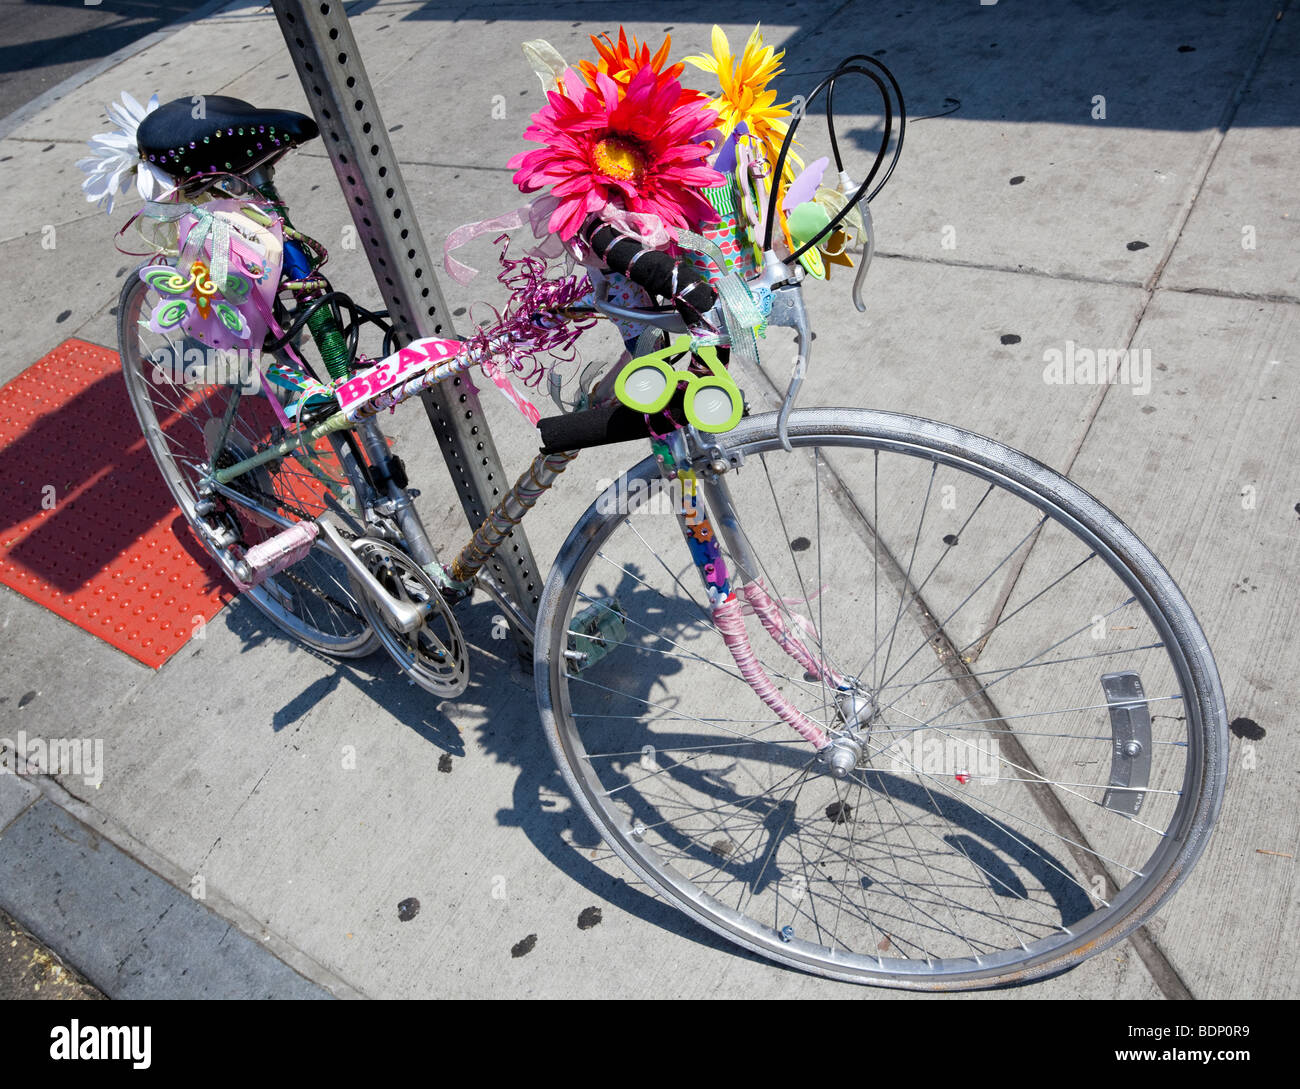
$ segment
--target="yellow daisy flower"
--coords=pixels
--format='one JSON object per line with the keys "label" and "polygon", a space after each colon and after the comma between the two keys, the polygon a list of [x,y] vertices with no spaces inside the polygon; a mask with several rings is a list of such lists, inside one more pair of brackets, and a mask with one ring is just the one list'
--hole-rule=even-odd
{"label": "yellow daisy flower", "polygon": [[[775,92],[766,85],[783,70],[779,64],[785,53],[763,44],[760,24],[751,33],[739,57],[733,56],[728,38],[720,26],[714,25],[712,33],[713,54],[684,57],[685,62],[717,76],[721,94],[709,102],[717,113],[724,139],[742,121],[760,145],[771,169],[775,169],[780,147],[789,127],[781,118],[790,116],[789,103],[777,104]],[[786,158],[783,182],[791,181],[803,163],[792,150]]]}

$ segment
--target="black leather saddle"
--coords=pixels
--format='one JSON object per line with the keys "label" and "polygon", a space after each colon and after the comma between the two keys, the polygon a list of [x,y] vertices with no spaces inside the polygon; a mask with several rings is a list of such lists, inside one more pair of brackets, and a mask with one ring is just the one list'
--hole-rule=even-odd
{"label": "black leather saddle", "polygon": [[295,111],[260,109],[234,97],[212,95],[178,99],[159,107],[145,118],[137,130],[137,145],[142,157],[179,181],[200,173],[221,172],[243,174],[273,161],[287,151],[318,136],[318,127],[313,119]]}

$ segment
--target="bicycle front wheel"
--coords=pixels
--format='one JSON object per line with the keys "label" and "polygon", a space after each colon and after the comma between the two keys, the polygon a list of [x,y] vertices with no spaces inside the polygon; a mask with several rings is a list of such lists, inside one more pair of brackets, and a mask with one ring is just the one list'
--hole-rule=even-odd
{"label": "bicycle front wheel", "polygon": [[[821,753],[793,731],[745,679],[723,640],[682,536],[676,498],[650,458],[607,489],[570,534],[540,600],[535,666],[542,720],[568,787],[614,853],[663,897],[715,932],[778,962],[841,980],[929,990],[990,986],[1055,973],[1127,936],[1173,892],[1202,850],[1220,805],[1226,773],[1226,712],[1217,672],[1198,622],[1169,575],[1133,533],[1091,496],[1049,468],[992,440],[931,421],[867,410],[817,409],[792,414],[787,453],[776,438],[774,414],[749,418],[719,442],[738,467],[725,474],[736,512],[731,587],[757,579],[781,616],[787,650],[751,615],[745,624],[750,646],[779,694],[835,743]],[[836,770],[827,755],[850,753]]]}

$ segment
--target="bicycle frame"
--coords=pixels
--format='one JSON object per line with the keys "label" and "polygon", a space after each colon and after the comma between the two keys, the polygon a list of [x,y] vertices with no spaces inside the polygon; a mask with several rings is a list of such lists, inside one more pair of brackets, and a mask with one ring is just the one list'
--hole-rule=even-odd
{"label": "bicycle frame", "polygon": [[[683,499],[675,514],[712,608],[713,618],[744,677],[773,712],[820,752],[833,744],[827,732],[791,705],[760,665],[748,638],[743,616],[750,611],[787,656],[833,691],[845,721],[851,724],[861,715],[853,683],[824,662],[787,623],[760,578],[723,475],[733,467],[722,445],[685,424],[649,439],[666,485],[676,482]],[[535,634],[527,615],[483,569],[510,531],[517,526],[578,455],[578,451],[539,453],[450,563],[444,566],[437,558],[407,488],[385,477],[383,495],[367,495],[362,516],[367,524],[395,521],[408,553],[453,602],[464,598],[479,584],[504,608],[513,627],[531,644]],[[392,385],[390,372],[411,369],[420,341],[350,380],[365,385],[365,375],[384,374],[373,382],[378,389],[355,408],[341,410],[232,465],[213,471],[199,490],[244,505],[287,531],[299,524],[230,486],[241,476],[272,461],[306,452],[318,439],[336,432],[354,430],[373,465],[382,465],[388,448],[375,416],[484,361],[502,346],[490,340],[486,352],[468,348],[445,358],[444,341],[409,378]],[[770,324],[791,326],[797,332],[800,350],[779,418],[785,447],[784,426],[805,370],[812,336],[798,283],[775,254],[769,254],[760,281],[774,293]],[[342,562],[396,630],[409,634],[423,623],[421,610],[389,596],[343,535],[324,517],[312,539]],[[606,303],[598,281],[596,307],[613,317],[641,320],[664,331],[676,331],[680,318],[661,309],[643,312]],[[220,447],[242,392],[236,390],[215,444]],[[721,537],[734,566],[735,591],[717,538]],[[338,516],[353,521],[338,503],[325,500]]]}

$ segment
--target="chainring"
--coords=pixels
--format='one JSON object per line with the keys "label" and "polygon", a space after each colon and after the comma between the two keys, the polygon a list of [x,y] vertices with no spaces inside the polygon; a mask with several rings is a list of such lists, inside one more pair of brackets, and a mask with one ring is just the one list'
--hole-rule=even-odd
{"label": "chainring", "polygon": [[392,658],[414,683],[440,698],[456,698],[464,692],[468,684],[468,647],[455,617],[436,584],[404,551],[385,541],[366,536],[356,545],[357,554],[388,592],[401,601],[416,603],[426,612],[424,623],[413,632],[404,633],[391,627],[383,613],[359,584],[353,583],[353,592],[367,620]]}

